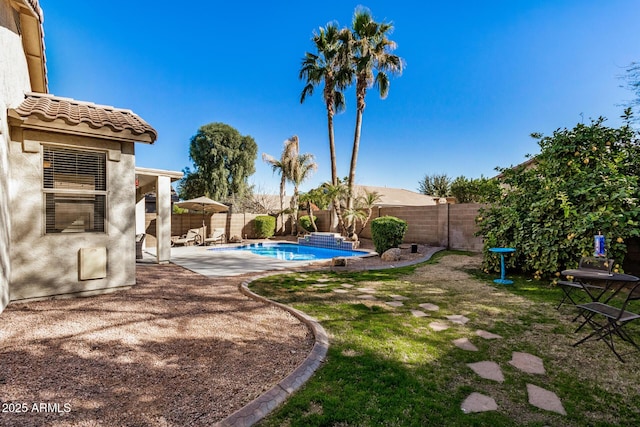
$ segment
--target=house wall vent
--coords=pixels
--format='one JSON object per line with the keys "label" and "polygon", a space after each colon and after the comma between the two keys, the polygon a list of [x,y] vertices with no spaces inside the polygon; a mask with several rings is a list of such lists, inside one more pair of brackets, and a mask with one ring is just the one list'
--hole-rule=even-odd
{"label": "house wall vent", "polygon": [[99,279],[107,277],[107,252],[106,247],[95,247],[91,248],[79,248],[79,258],[78,262],[79,270],[79,280],[84,280]]}

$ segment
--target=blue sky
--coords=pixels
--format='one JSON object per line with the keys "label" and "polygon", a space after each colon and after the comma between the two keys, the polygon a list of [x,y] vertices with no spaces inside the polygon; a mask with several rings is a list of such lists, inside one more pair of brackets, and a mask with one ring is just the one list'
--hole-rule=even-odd
{"label": "blue sky", "polygon": [[[228,2],[208,1],[172,2],[111,0],[107,2],[40,0],[45,16],[45,39],[50,92],[56,95],[134,110],[160,133],[154,146],[137,145],[136,162],[138,166],[179,171],[192,164],[188,157],[189,140],[201,125],[221,121],[256,139],[259,151],[255,174],[249,179],[260,192],[277,193],[279,179],[261,159],[262,152],[279,156],[284,139],[295,134],[300,137],[301,151],[315,154],[319,169],[303,187],[304,191],[330,179],[326,113],[320,89],[302,105],[298,101],[304,83],[298,79],[301,58],[313,48],[310,40],[314,30],[332,20],[349,27],[356,5],[368,6],[376,20],[392,21],[396,29],[390,37],[399,44],[396,53],[407,61],[403,75],[392,80],[388,98],[381,101],[373,89],[367,96],[357,173],[357,184],[415,189],[424,174],[447,173],[451,178],[462,175],[470,178],[495,175],[494,167],[522,163],[527,153],[536,154],[538,144],[528,136],[534,131],[549,135],[552,131],[600,116],[608,117],[610,126],[619,126],[623,103],[633,97],[619,78],[631,61],[640,61],[640,4],[635,0],[420,1]],[[335,117],[339,176],[347,176],[355,121],[355,98],[352,90],[347,93],[347,111]]]}

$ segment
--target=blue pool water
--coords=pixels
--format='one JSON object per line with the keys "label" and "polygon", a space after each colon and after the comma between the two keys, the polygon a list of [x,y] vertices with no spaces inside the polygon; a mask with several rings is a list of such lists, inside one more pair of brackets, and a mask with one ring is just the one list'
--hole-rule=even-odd
{"label": "blue pool water", "polygon": [[219,251],[223,250],[238,251],[248,251],[254,254],[275,258],[280,260],[299,261],[308,261],[330,259],[336,257],[340,257],[361,256],[367,254],[367,252],[361,251],[352,251],[331,249],[287,243],[259,243],[230,248],[213,248],[208,250]]}

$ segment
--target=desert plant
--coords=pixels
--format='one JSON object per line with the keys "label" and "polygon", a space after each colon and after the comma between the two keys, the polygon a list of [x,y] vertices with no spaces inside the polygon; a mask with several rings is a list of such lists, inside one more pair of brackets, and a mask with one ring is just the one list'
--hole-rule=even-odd
{"label": "desert plant", "polygon": [[298,222],[301,227],[306,231],[308,232],[317,231],[315,230],[314,229],[313,224],[317,219],[317,217],[313,216],[313,221],[312,220],[310,216],[308,215],[304,215],[299,218]]}
{"label": "desert plant", "polygon": [[372,238],[376,251],[380,254],[391,248],[396,247],[402,243],[407,227],[407,222],[396,217],[388,216],[384,216],[374,219],[371,223],[371,230]]}
{"label": "desert plant", "polygon": [[432,175],[425,175],[419,183],[418,190],[421,194],[423,194],[435,197],[450,197],[452,180],[445,174],[434,174]]}
{"label": "desert plant", "polygon": [[257,216],[254,220],[256,232],[258,238],[269,238],[273,236],[275,231],[276,221],[275,217],[264,215],[260,215],[262,216]]}

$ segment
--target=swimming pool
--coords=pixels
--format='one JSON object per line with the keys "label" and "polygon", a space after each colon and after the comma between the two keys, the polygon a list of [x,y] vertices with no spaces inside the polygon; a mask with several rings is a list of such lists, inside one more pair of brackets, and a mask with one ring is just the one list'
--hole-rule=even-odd
{"label": "swimming pool", "polygon": [[341,257],[362,256],[368,253],[364,251],[352,251],[322,248],[318,247],[294,244],[292,243],[258,243],[254,244],[246,245],[230,248],[214,248],[208,249],[214,251],[247,251],[254,254],[281,260],[294,261],[309,261],[330,259],[336,257]]}

